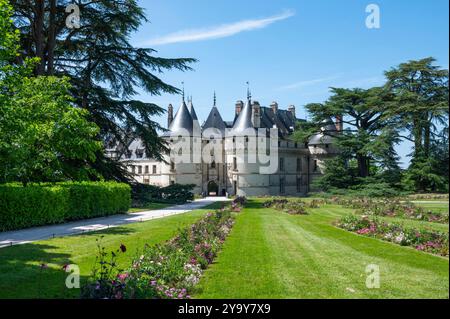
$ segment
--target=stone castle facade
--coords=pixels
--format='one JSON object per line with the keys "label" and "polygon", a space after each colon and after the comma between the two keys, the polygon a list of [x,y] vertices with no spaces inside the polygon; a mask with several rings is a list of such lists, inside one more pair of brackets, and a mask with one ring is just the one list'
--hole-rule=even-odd
{"label": "stone castle facade", "polygon": [[[296,117],[295,106],[291,105],[285,110],[279,109],[277,102],[272,102],[269,107],[265,107],[248,97],[247,102],[237,101],[234,108],[234,118],[230,121],[223,120],[215,102],[205,122],[201,126],[191,99],[187,103],[183,100],[175,115],[171,104],[168,108],[168,131],[161,136],[167,141],[171,153],[164,156],[164,162],[155,160],[145,154],[144,148],[139,140],[133,141],[128,147],[128,152],[121,156],[121,160],[126,161],[130,172],[134,175],[137,182],[161,186],[166,186],[174,183],[195,185],[194,193],[206,196],[217,195],[222,196],[231,195],[250,196],[273,195],[304,196],[311,190],[311,182],[322,174],[324,160],[337,154],[330,131],[337,134],[342,130],[342,124],[339,120],[323,124],[328,133],[320,132],[310,138],[308,143],[297,143],[292,138],[297,121],[304,121]],[[260,162],[257,155],[262,149],[266,156],[271,153],[272,170],[263,170],[268,164]],[[185,160],[176,160],[176,155],[181,155]],[[109,149],[110,156],[114,156],[114,149]],[[180,140],[185,141],[184,146],[180,146]],[[269,136],[276,137],[270,140]]]}

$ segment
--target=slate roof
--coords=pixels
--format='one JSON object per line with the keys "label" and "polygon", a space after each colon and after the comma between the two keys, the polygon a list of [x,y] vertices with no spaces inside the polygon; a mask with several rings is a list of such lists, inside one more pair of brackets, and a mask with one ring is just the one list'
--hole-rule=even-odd
{"label": "slate roof", "polygon": [[239,114],[233,126],[233,133],[237,133],[244,132],[246,129],[253,128],[252,119],[252,111],[251,102],[249,99]]}
{"label": "slate roof", "polygon": [[309,145],[320,145],[329,144],[333,143],[333,135],[338,133],[337,132],[336,126],[334,123],[330,118],[328,121],[324,121],[324,125],[321,130],[321,132],[311,136],[308,142]]}
{"label": "slate roof", "polygon": [[173,120],[169,127],[167,132],[165,132],[164,136],[176,135],[178,133],[184,133],[186,129],[188,133],[192,135],[193,133],[193,120],[191,115],[187,107],[185,102],[183,101],[179,109],[175,115]]}
{"label": "slate roof", "polygon": [[215,128],[219,130],[222,134],[224,134],[227,127],[227,125],[223,120],[216,106],[214,106],[211,110],[209,115],[202,127],[203,130],[210,128]]}
{"label": "slate roof", "polygon": [[191,99],[188,103],[188,109],[193,121],[193,131],[195,136],[200,136],[201,132],[201,129],[198,118],[193,105],[192,101]]}

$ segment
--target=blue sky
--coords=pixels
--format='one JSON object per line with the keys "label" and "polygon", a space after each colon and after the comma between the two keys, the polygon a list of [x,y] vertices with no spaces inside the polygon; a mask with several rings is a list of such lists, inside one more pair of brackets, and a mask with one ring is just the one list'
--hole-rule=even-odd
{"label": "blue sky", "polygon": [[[282,109],[291,104],[296,105],[298,117],[307,117],[303,106],[308,103],[325,101],[329,95],[328,90],[329,86],[366,88],[383,84],[383,71],[404,61],[431,56],[437,58],[439,65],[448,68],[449,42],[449,9],[447,0],[387,0],[383,1],[343,0],[284,0],[280,1],[234,0],[140,0],[140,4],[145,8],[149,21],[131,38],[134,45],[155,48],[162,57],[194,57],[200,61],[193,65],[194,71],[185,73],[173,71],[161,75],[161,79],[179,87],[184,80],[186,93],[193,96],[194,105],[201,120],[205,120],[213,103],[213,91],[217,91],[217,103],[224,120],[233,119],[235,101],[246,97],[246,81],[250,82],[253,98],[265,106],[276,100]],[[364,10],[372,2],[380,7],[380,29],[367,29],[365,22],[368,13]],[[172,95],[150,96],[143,93],[140,98],[145,101],[154,102],[164,107],[171,103],[177,108],[181,97]],[[410,152],[410,145],[404,142],[398,149],[403,161],[407,162],[406,154]],[[160,119],[161,124],[167,123],[165,117]]]}

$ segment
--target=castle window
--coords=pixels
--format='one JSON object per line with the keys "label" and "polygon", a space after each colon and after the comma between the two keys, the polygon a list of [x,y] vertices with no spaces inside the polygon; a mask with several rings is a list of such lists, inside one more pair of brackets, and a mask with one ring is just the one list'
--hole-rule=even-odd
{"label": "castle window", "polygon": [[233,157],[233,169],[236,170],[237,168],[237,162],[236,157]]}
{"label": "castle window", "polygon": [[280,171],[284,171],[285,170],[284,163],[284,158],[280,158],[279,161],[279,165]]}
{"label": "castle window", "polygon": [[138,174],[142,174],[142,167],[140,164],[138,167]]}
{"label": "castle window", "polygon": [[317,160],[314,160],[313,172],[317,172],[318,170],[318,164]]}
{"label": "castle window", "polygon": [[133,153],[129,150],[128,150],[125,155],[125,156],[127,159],[131,158],[132,154]]}
{"label": "castle window", "polygon": [[157,170],[157,168],[155,164],[154,166],[153,164],[152,169],[153,174],[156,174]]}
{"label": "castle window", "polygon": [[329,144],[326,144],[325,147],[328,148],[329,148]]}
{"label": "castle window", "polygon": [[303,178],[299,177],[297,179],[297,192],[300,193],[301,191],[302,183],[302,179]]}
{"label": "castle window", "polygon": [[136,149],[136,157],[138,158],[142,158],[144,153],[144,150],[142,149]]}
{"label": "castle window", "polygon": [[297,158],[297,172],[301,172],[302,170],[302,160],[301,158]]}
{"label": "castle window", "polygon": [[180,156],[182,156],[182,149],[179,149],[178,154]]}
{"label": "castle window", "polygon": [[147,164],[145,167],[145,174],[149,174],[149,167]]}
{"label": "castle window", "polygon": [[214,169],[216,168],[216,164],[215,161],[212,161],[211,164],[211,168]]}
{"label": "castle window", "polygon": [[131,171],[134,175],[135,174],[136,168],[133,164],[131,167]]}
{"label": "castle window", "polygon": [[175,170],[175,164],[172,160],[170,164],[170,169],[173,170]]}

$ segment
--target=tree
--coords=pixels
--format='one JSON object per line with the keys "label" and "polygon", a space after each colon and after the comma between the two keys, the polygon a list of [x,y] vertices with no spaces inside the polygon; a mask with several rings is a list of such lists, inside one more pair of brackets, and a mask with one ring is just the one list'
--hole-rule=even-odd
{"label": "tree", "polygon": [[[314,103],[306,105],[306,109],[312,116],[312,122],[300,122],[298,131],[295,136],[296,140],[307,141],[313,135],[320,131],[332,137],[341,153],[341,157],[346,160],[356,159],[358,169],[357,177],[364,178],[370,176],[371,165],[377,165],[385,169],[397,169],[397,163],[398,159],[393,146],[398,142],[397,133],[392,127],[392,120],[386,116],[387,104],[392,98],[391,94],[384,89],[379,87],[366,90],[357,88],[355,89],[331,88],[332,96],[324,103]],[[346,128],[338,134],[334,128],[333,118],[339,117]],[[331,125],[332,129],[326,129]]]}
{"label": "tree", "polygon": [[440,133],[443,127],[448,127],[448,71],[434,65],[435,59],[431,57],[425,59],[408,61],[384,73],[387,79],[386,87],[392,92],[395,97],[390,106],[388,113],[390,117],[397,118],[398,128],[405,130],[409,133],[402,137],[414,143],[414,150],[411,163],[409,176],[414,182],[416,190],[424,191],[430,188],[434,189],[443,182],[443,175],[433,173],[434,169],[428,166],[437,163],[433,158],[432,145],[438,143],[443,137]]}
{"label": "tree", "polygon": [[67,78],[59,78],[52,76],[44,76],[32,77],[32,70],[39,59],[26,59],[22,65],[10,65],[9,62],[17,56],[18,40],[17,34],[13,30],[10,17],[11,9],[5,0],[0,0],[0,27],[2,55],[0,62],[0,182],[19,181],[26,183],[30,182],[53,181],[68,179],[87,179],[96,173],[90,165],[95,159],[95,154],[101,147],[101,143],[94,138],[98,133],[98,127],[86,119],[87,111],[72,106],[69,92],[70,86]]}
{"label": "tree", "polygon": [[[112,136],[120,145],[126,145],[125,141],[131,137],[139,137],[143,142],[147,154],[159,160],[167,149],[162,139],[158,137],[158,130],[163,130],[151,117],[162,113],[163,109],[156,104],[143,102],[136,99],[138,87],[153,95],[164,93],[179,93],[178,89],[164,82],[158,76],[162,71],[176,69],[183,71],[192,69],[187,65],[197,60],[188,58],[168,59],[155,56],[156,51],[152,49],[133,47],[129,41],[131,33],[137,30],[142,23],[147,21],[142,8],[138,6],[136,0],[81,0],[75,1],[79,8],[81,15],[80,28],[71,29],[66,26],[66,7],[74,1],[67,0],[35,1],[33,5],[29,0],[11,0],[14,7],[14,21],[22,36],[23,57],[37,57],[41,59],[34,71],[36,75],[53,75],[69,77],[72,85],[71,93],[79,107],[88,110],[90,119],[100,126],[100,137]],[[105,157],[102,151],[97,156],[97,166],[104,175],[116,174],[116,178],[123,179],[123,170],[119,167],[111,167],[114,161]]]}

